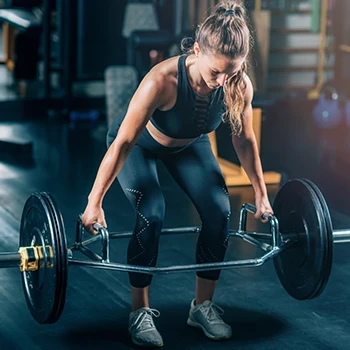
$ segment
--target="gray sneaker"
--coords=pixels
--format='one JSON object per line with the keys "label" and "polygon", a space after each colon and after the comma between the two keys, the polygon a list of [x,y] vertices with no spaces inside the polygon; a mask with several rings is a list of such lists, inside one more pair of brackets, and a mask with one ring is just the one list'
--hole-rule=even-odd
{"label": "gray sneaker", "polygon": [[193,299],[191,306],[187,323],[189,325],[203,330],[204,334],[209,338],[213,340],[220,340],[227,339],[231,338],[232,334],[232,330],[230,326],[223,321],[220,316],[224,313],[222,309],[214,303],[208,300],[201,304],[195,305]]}
{"label": "gray sneaker", "polygon": [[163,347],[163,341],[161,336],[154,324],[152,316],[159,317],[160,314],[158,310],[147,308],[149,307],[144,307],[130,313],[129,318],[129,330],[131,337],[133,343],[139,346],[146,347]]}

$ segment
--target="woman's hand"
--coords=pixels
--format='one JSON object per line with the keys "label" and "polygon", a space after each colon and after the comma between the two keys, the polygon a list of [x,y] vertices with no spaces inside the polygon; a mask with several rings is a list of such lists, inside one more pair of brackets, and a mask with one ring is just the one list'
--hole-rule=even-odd
{"label": "woman's hand", "polygon": [[261,216],[264,214],[269,214],[273,215],[273,210],[267,196],[262,196],[264,197],[256,197],[255,201],[256,209],[257,209],[255,214],[254,216],[257,220],[261,220],[264,224],[265,223],[268,221]]}
{"label": "woman's hand", "polygon": [[101,225],[106,228],[107,226],[105,219],[104,212],[101,206],[96,206],[90,205],[88,204],[82,216],[82,223],[86,230],[92,234],[95,235],[99,232],[92,227],[96,223],[102,224]]}

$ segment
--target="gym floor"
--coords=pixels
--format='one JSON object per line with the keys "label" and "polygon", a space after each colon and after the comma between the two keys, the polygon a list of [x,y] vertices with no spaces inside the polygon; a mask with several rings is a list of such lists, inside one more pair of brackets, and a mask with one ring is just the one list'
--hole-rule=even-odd
{"label": "gym floor", "polygon": [[[224,319],[233,326],[233,339],[218,344],[209,340],[201,333],[187,326],[186,321],[190,303],[194,295],[195,273],[162,275],[154,277],[151,292],[151,306],[162,313],[155,321],[163,337],[166,349],[348,349],[350,340],[350,290],[347,283],[350,278],[349,245],[337,244],[334,249],[334,261],[329,283],[320,298],[301,302],[290,297],[281,286],[271,261],[257,268],[223,270],[214,300],[225,310]],[[0,123],[0,137],[12,136],[34,140],[34,159],[23,162],[14,157],[0,159],[0,227],[0,251],[17,251],[21,212],[26,199],[33,191],[47,191],[55,197],[64,218],[68,242],[73,244],[77,216],[85,208],[87,197],[105,148],[106,129],[103,122],[93,128],[82,124],[72,130],[67,123],[50,120],[38,120],[19,123]],[[16,268],[0,270],[0,349],[128,349],[133,348],[128,336],[127,327],[130,308],[130,294],[127,274],[72,266],[69,270],[69,277],[65,309],[59,321],[52,325],[39,325],[31,318],[23,293],[20,274]],[[338,134],[317,132],[312,126],[310,106],[295,102],[281,102],[266,112],[263,123],[262,160],[266,170],[281,171],[290,178],[303,177],[311,179],[321,188],[331,209],[333,224],[336,229],[350,227],[348,174],[350,137],[342,127]],[[165,228],[200,225],[199,217],[189,200],[160,164],[159,171],[167,206]],[[159,266],[193,263],[196,234],[161,236]],[[106,196],[104,207],[110,232],[129,230],[133,228],[134,214],[131,206],[116,182]],[[250,187],[229,188],[232,209],[231,228],[236,229],[240,206],[245,202],[254,203],[254,193]],[[231,238],[226,260],[255,257],[262,253],[239,239]],[[125,263],[127,239],[111,241],[111,261]],[[267,232],[269,228],[249,217],[248,229]],[[267,187],[272,203],[278,189],[277,185]],[[226,143],[225,130],[218,133],[222,143]],[[228,155],[232,148],[223,146]]]}

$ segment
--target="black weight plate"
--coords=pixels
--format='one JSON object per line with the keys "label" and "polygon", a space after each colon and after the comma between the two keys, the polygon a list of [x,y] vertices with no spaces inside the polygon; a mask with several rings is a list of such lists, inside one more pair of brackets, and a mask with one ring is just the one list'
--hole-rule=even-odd
{"label": "black weight plate", "polygon": [[[43,324],[56,322],[63,308],[62,295],[65,296],[65,292],[66,282],[66,271],[62,272],[62,267],[64,258],[68,251],[63,249],[62,241],[65,241],[64,232],[57,224],[55,214],[41,193],[33,193],[27,200],[24,206],[21,223],[20,234],[20,247],[24,247],[32,245],[46,247],[43,251],[44,256],[37,271],[26,271],[22,273],[22,279],[25,296],[29,309],[34,319],[39,323]],[[50,249],[53,251],[50,255]]]}
{"label": "black weight plate", "polygon": [[298,237],[297,241],[277,256],[274,260],[276,271],[281,282],[286,291],[293,297],[299,300],[310,299],[318,295],[320,290],[323,290],[325,281],[325,273],[327,273],[329,257],[328,246],[327,227],[322,205],[317,195],[311,186],[306,182],[302,180],[292,180],[283,185],[277,195],[273,206],[274,212],[279,222],[280,234],[297,233]]}
{"label": "black weight plate", "polygon": [[60,211],[55,200],[50,194],[43,192],[40,193],[50,206],[56,224],[57,232],[56,236],[58,241],[55,243],[61,248],[56,251],[61,255],[56,257],[60,259],[60,269],[59,267],[60,274],[57,279],[58,283],[57,285],[56,292],[57,297],[56,299],[57,303],[54,308],[55,314],[52,315],[52,323],[56,322],[59,318],[64,308],[66,298],[66,294],[68,275],[68,269],[67,244],[65,231],[63,219]]}
{"label": "black weight plate", "polygon": [[321,191],[315,183],[308,179],[303,179],[303,181],[307,182],[313,189],[318,197],[322,207],[326,225],[327,232],[326,235],[327,239],[327,243],[326,247],[327,251],[325,265],[326,267],[324,273],[324,280],[322,284],[321,283],[320,288],[313,297],[314,298],[318,296],[322,293],[328,282],[329,277],[331,272],[333,260],[333,227],[331,217],[327,203]]}

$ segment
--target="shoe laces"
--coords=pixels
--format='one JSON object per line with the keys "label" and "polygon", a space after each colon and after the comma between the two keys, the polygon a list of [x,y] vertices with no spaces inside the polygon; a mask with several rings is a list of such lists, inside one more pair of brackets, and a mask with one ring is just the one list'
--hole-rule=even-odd
{"label": "shoe laces", "polygon": [[160,313],[158,310],[154,309],[148,309],[146,310],[142,310],[137,317],[134,322],[135,325],[136,323],[136,329],[137,331],[141,331],[146,330],[151,328],[155,328],[155,327],[152,316],[156,317],[160,317]]}
{"label": "shoe laces", "polygon": [[223,321],[220,316],[224,314],[224,311],[219,306],[212,302],[209,303],[205,304],[204,304],[200,307],[202,312],[206,319],[210,322],[223,322]]}

